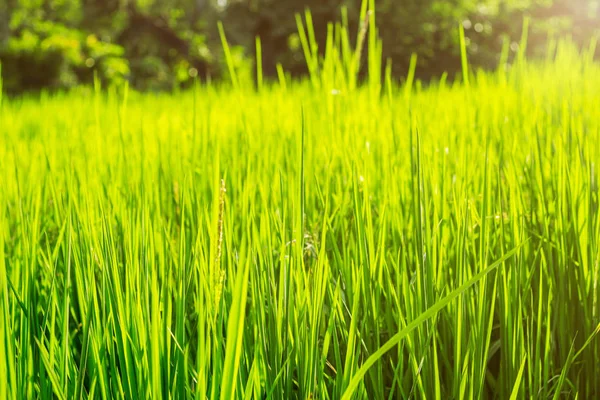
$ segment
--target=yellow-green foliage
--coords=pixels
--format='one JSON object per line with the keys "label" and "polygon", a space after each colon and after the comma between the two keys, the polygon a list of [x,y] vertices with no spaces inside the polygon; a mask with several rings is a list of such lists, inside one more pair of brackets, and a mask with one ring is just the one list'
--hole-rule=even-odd
{"label": "yellow-green foliage", "polygon": [[[362,87],[349,78],[358,58],[332,43],[326,60],[314,60],[312,80],[255,86],[249,81],[206,86],[174,95],[128,93],[125,88],[4,99],[0,111],[0,348],[0,398],[320,398],[544,398],[600,396],[599,275],[598,163],[600,159],[600,67],[562,42],[555,57],[541,64],[520,62],[494,73],[472,72],[468,84],[440,82],[404,88],[388,82],[382,88],[376,72]],[[375,54],[362,61],[379,69]],[[306,53],[318,58],[307,38]],[[367,36],[371,48],[378,49],[376,38]]]}

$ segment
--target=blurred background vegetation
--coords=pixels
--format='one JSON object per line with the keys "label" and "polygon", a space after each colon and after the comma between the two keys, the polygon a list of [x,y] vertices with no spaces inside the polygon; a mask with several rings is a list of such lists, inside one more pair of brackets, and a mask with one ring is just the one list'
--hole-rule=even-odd
{"label": "blurred background vegetation", "polygon": [[[360,0],[0,0],[0,58],[5,91],[15,93],[50,88],[67,88],[92,82],[95,72],[104,84],[126,80],[138,90],[171,90],[189,85],[196,76],[203,80],[215,80],[226,70],[216,21],[222,21],[238,68],[249,73],[254,69],[255,37],[261,36],[264,74],[275,77],[277,62],[294,77],[307,72],[294,15],[310,8],[319,49],[324,48],[328,22],[339,21],[345,7],[348,24],[355,33],[359,28]],[[459,22],[464,25],[471,64],[491,69],[497,65],[503,48],[509,55],[518,53],[523,21],[529,19],[527,54],[531,57],[543,57],[551,53],[556,38],[568,35],[577,46],[586,47],[592,43],[600,26],[600,0],[378,0],[377,5],[377,25],[384,44],[383,57],[392,61],[394,75],[399,79],[406,75],[411,54],[418,54],[417,77],[426,80],[446,72],[452,76],[461,69],[457,29]]]}

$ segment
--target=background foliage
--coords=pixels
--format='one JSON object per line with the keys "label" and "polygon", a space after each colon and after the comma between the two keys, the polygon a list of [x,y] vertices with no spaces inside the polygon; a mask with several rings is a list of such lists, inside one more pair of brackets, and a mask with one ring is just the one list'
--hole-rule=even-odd
{"label": "background foliage", "polygon": [[[168,90],[189,84],[193,78],[214,79],[225,69],[217,27],[217,20],[223,21],[232,49],[233,62],[253,68],[255,36],[261,36],[265,75],[276,76],[276,66],[279,62],[284,70],[296,76],[307,72],[294,15],[310,8],[319,50],[323,52],[328,23],[346,18],[351,29],[360,30],[360,2],[347,0],[101,0],[0,0],[0,59],[3,65],[5,91],[16,92],[46,88],[64,88],[91,82],[95,71],[104,82],[113,82],[127,79],[134,88],[149,90]],[[418,78],[430,78],[448,72],[451,76],[461,69],[456,25],[461,22],[465,27],[472,64],[485,67],[496,67],[504,47],[511,54],[517,54],[524,17],[530,17],[528,55],[544,55],[553,48],[554,38],[568,33],[579,46],[588,46],[600,23],[599,0],[380,0],[377,5],[377,24],[384,44],[382,57],[392,59],[394,76],[401,78],[406,75],[411,54],[418,54]]]}

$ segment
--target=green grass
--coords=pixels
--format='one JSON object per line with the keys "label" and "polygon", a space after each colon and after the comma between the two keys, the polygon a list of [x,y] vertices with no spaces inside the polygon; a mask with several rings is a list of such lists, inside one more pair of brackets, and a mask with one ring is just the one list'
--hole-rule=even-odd
{"label": "green grass", "polygon": [[[600,396],[599,254],[600,66],[593,63],[593,46],[580,54],[564,41],[544,63],[530,63],[519,56],[515,64],[491,73],[472,70],[463,51],[463,67],[469,83],[438,81],[425,86],[414,80],[415,58],[405,87],[381,75],[380,43],[375,33],[375,16],[365,4],[356,43],[369,49],[366,55],[350,47],[345,25],[332,25],[324,59],[315,45],[309,14],[297,21],[312,77],[299,82],[287,80],[281,69],[279,83],[263,82],[259,69],[257,88],[230,69],[233,84],[197,85],[193,90],[172,95],[135,93],[124,88],[93,89],[1,99],[0,122],[0,374],[8,383],[0,385],[0,398],[222,398],[322,399],[355,398],[594,398]],[[365,84],[357,83],[359,64],[369,72]]]}

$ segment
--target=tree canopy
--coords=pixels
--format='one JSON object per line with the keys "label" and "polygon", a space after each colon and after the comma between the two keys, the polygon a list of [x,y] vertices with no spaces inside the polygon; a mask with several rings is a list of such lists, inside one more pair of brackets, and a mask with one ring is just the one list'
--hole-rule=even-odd
{"label": "tree canopy", "polygon": [[[14,93],[45,88],[67,88],[92,81],[95,74],[104,82],[128,81],[139,90],[168,90],[190,84],[193,78],[216,79],[225,68],[216,21],[223,22],[234,62],[241,67],[253,68],[255,36],[261,37],[264,74],[275,77],[277,63],[294,76],[307,72],[297,28],[296,15],[309,9],[316,42],[323,49],[329,23],[345,19],[351,30],[360,30],[360,0],[9,0],[0,0],[0,55],[5,90]],[[591,0],[377,0],[376,5],[377,30],[383,41],[382,58],[392,60],[394,76],[401,78],[406,75],[411,54],[418,54],[418,76],[425,79],[460,70],[460,59],[457,26],[463,24],[471,63],[489,69],[497,65],[503,47],[516,54],[525,19],[530,18],[527,53],[532,56],[545,55],[555,37],[568,34],[578,46],[587,46],[593,42],[600,20],[600,1]]]}

